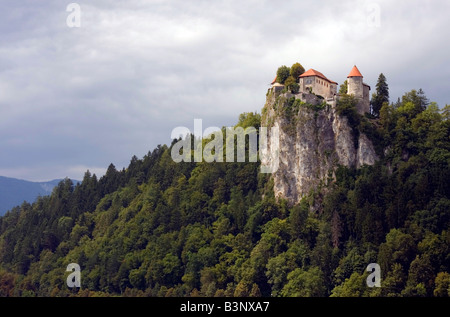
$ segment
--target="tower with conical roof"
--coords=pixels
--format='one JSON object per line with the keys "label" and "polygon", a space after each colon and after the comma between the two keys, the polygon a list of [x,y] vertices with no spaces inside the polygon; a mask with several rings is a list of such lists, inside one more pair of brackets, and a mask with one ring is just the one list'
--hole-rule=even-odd
{"label": "tower with conical roof", "polygon": [[359,101],[357,107],[358,113],[362,114],[370,112],[370,100],[369,102],[370,94],[370,86],[363,82],[363,77],[359,69],[355,65],[352,69],[347,77],[348,87],[348,95],[354,95]]}

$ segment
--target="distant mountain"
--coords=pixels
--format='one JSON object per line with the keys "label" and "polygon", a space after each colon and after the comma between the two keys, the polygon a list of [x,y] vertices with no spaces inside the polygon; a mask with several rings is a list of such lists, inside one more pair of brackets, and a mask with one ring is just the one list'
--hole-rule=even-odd
{"label": "distant mountain", "polygon": [[5,214],[9,210],[14,207],[20,205],[25,201],[32,203],[39,195],[43,196],[51,194],[53,188],[62,180],[57,179],[46,182],[34,182],[0,176],[0,216]]}

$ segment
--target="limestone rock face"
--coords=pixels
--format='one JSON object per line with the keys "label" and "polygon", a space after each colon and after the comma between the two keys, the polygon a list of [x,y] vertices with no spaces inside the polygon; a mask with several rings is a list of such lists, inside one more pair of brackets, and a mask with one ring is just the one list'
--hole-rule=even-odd
{"label": "limestone rock face", "polygon": [[268,149],[269,155],[261,160],[263,165],[272,164],[278,151],[278,168],[273,174],[275,196],[287,199],[292,204],[298,203],[300,199],[311,191],[334,180],[334,172],[338,165],[358,168],[365,164],[373,165],[377,159],[373,145],[366,135],[361,133],[356,141],[353,130],[346,117],[338,115],[334,106],[329,105],[313,106],[298,102],[296,105],[288,101],[292,94],[269,94],[263,111],[262,126],[269,127],[278,127],[279,133],[278,146],[274,146],[276,142],[274,134],[269,131],[268,138]]}

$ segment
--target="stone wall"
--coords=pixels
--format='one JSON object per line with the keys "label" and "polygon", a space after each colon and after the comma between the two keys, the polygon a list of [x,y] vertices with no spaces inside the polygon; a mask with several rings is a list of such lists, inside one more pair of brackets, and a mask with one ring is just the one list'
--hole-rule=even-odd
{"label": "stone wall", "polygon": [[326,98],[332,97],[337,91],[337,86],[332,84],[325,80],[316,76],[312,76],[310,77],[306,77],[300,78],[300,84],[299,82],[301,92],[308,92],[308,89],[311,88],[313,93],[314,93],[323,97]]}
{"label": "stone wall", "polygon": [[360,100],[357,105],[357,109],[358,113],[362,115],[370,112],[370,88],[367,84],[363,83],[363,77],[348,77],[348,94],[354,96]]}
{"label": "stone wall", "polygon": [[363,78],[361,77],[350,77],[346,80],[348,80],[348,93],[349,95],[353,95],[358,98],[362,99],[363,97],[363,81],[362,83]]}
{"label": "stone wall", "polygon": [[369,113],[370,111],[370,86],[367,86],[369,85],[363,83],[363,113]]}

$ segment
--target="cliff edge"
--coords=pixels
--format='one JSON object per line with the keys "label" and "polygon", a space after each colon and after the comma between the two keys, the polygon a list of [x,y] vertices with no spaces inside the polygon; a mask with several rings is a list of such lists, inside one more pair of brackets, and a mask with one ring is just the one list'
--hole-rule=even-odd
{"label": "cliff edge", "polygon": [[[350,125],[347,117],[338,114],[336,105],[331,105],[320,99],[308,100],[301,93],[296,95],[289,93],[276,92],[270,88],[267,95],[266,103],[262,111],[262,126],[269,127],[278,127],[279,131],[278,148],[279,167],[273,174],[275,197],[287,199],[290,204],[298,203],[302,197],[323,185],[327,185],[335,179],[334,172],[339,165],[358,168],[365,164],[373,165],[378,158],[373,145],[367,136]],[[269,131],[268,142],[269,156],[262,161],[262,165],[271,164],[276,154],[274,135]]]}

